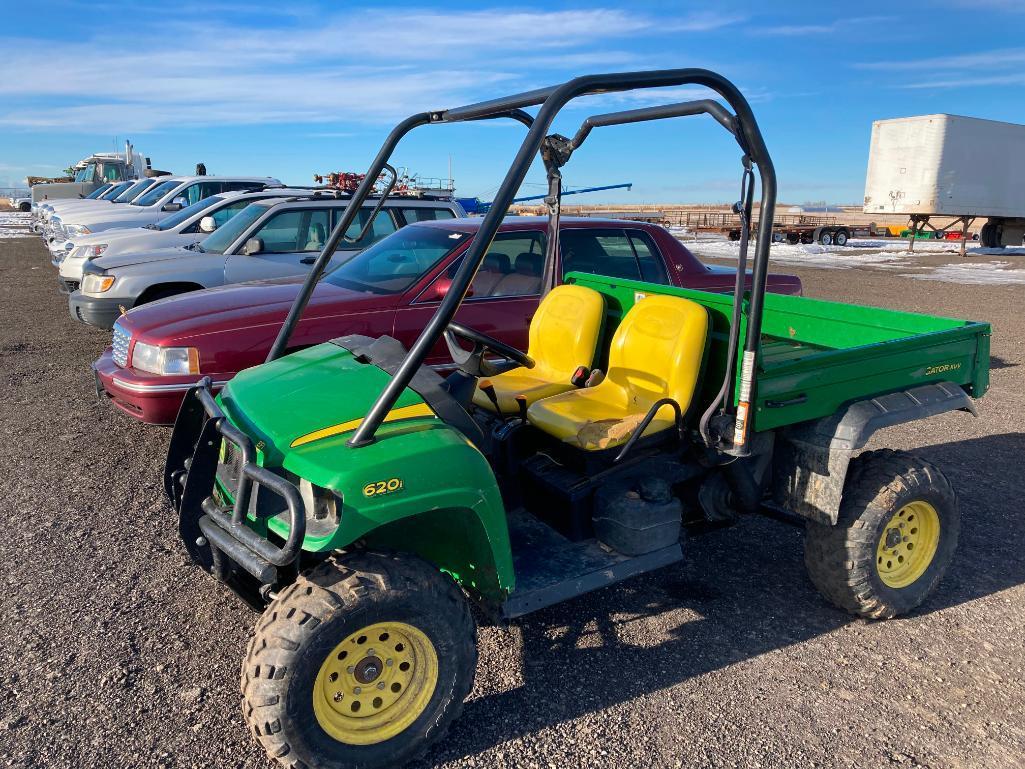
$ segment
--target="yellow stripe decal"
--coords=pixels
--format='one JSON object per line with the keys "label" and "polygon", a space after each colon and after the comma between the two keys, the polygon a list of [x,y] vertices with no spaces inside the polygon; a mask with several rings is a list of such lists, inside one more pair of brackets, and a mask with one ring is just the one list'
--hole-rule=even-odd
{"label": "yellow stripe decal", "polygon": [[[308,443],[354,430],[362,423],[363,417],[351,420],[332,426],[317,430],[297,438],[291,443],[290,448],[294,448]],[[389,422],[407,419],[435,416],[434,413],[425,402],[391,410],[385,418],[383,422]]]}

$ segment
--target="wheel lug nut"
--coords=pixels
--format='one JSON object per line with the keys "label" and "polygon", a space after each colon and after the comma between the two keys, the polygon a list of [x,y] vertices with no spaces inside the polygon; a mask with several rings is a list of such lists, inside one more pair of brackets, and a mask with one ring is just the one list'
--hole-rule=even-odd
{"label": "wheel lug nut", "polygon": [[374,656],[375,653],[373,648],[367,650],[367,656]]}
{"label": "wheel lug nut", "polygon": [[377,685],[377,689],[382,690],[384,690],[385,686],[384,682],[379,682]]}
{"label": "wheel lug nut", "polygon": [[354,671],[354,666],[351,666],[351,665],[347,667],[347,673],[352,674]]}
{"label": "wheel lug nut", "polygon": [[388,666],[392,666],[393,664],[393,660],[391,659],[387,659],[386,664]]}
{"label": "wheel lug nut", "polygon": [[355,687],[354,690],[354,694],[359,695],[363,692],[362,691],[361,687]]}

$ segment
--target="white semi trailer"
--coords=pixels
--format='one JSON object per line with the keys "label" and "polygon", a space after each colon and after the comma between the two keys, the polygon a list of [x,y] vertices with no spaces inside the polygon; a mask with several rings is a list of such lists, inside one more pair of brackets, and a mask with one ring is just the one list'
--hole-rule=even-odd
{"label": "white semi trailer", "polygon": [[929,216],[955,217],[965,234],[974,219],[987,219],[979,233],[980,244],[986,247],[1021,246],[1025,236],[1025,125],[945,114],[928,115],[877,121],[873,123],[863,211],[870,214],[908,214],[913,233],[928,225]]}

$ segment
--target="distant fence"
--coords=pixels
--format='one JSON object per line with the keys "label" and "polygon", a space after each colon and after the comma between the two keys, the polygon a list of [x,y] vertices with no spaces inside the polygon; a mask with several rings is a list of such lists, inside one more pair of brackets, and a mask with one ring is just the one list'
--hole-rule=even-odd
{"label": "distant fence", "polygon": [[25,187],[0,187],[0,198],[10,198],[29,197],[30,193],[29,189]]}

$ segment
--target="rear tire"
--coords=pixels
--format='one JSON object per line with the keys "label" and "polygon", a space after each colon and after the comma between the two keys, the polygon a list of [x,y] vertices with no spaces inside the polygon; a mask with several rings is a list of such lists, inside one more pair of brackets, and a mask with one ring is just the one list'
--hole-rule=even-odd
{"label": "rear tire", "polygon": [[1003,246],[1000,242],[1001,234],[999,227],[992,222],[987,221],[980,230],[979,237],[980,246],[987,248],[999,248]]}
{"label": "rear tire", "polygon": [[819,244],[825,246],[830,246],[833,242],[833,233],[828,230],[824,230],[819,233],[818,240]]}
{"label": "rear tire", "polygon": [[270,758],[291,769],[372,769],[401,766],[417,757],[442,736],[459,713],[473,683],[477,660],[476,629],[467,601],[454,581],[420,558],[406,554],[350,553],[322,563],[287,588],[267,607],[250,642],[242,672],[243,709],[249,727]]}
{"label": "rear tire", "polygon": [[31,204],[23,202],[23,203],[19,204],[19,212],[29,212],[31,209]]}
{"label": "rear tire", "polygon": [[889,618],[908,613],[922,603],[947,571],[959,542],[960,512],[957,498],[946,478],[935,466],[907,452],[884,450],[864,453],[853,461],[845,485],[836,526],[809,522],[806,528],[805,561],[809,576],[821,594],[838,607],[867,618]]}
{"label": "rear tire", "polygon": [[849,231],[842,229],[836,231],[833,238],[833,242],[838,246],[845,246],[849,239]]}

